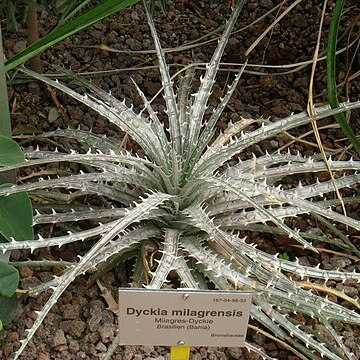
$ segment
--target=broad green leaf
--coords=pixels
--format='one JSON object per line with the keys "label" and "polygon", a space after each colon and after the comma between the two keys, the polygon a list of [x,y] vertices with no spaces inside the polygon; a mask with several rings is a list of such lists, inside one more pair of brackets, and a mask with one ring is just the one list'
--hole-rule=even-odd
{"label": "broad green leaf", "polygon": [[0,261],[0,296],[10,297],[14,294],[16,289],[17,289],[19,281],[19,274],[17,269],[10,265],[4,262]]}
{"label": "broad green leaf", "polygon": [[122,10],[127,7],[140,1],[138,0],[105,0],[85,13],[70,21],[61,26],[55,28],[48,34],[7,61],[6,61],[5,66],[6,72],[16,67],[36,55],[41,53],[53,45],[72,35],[117,12]]}
{"label": "broad green leaf", "polygon": [[19,302],[19,301],[15,294],[14,296],[10,297],[11,298],[7,297],[0,296],[0,330],[2,329],[1,324],[3,325],[7,325],[8,324],[15,318],[17,309]]}
{"label": "broad green leaf", "polygon": [[[32,209],[31,202],[27,193],[23,192],[22,193],[18,193],[0,197],[0,233],[4,236],[7,241],[11,241],[11,237],[18,241],[25,240],[29,240],[33,239],[32,216]],[[1,184],[0,188],[12,186],[11,184]]]}
{"label": "broad green leaf", "polygon": [[24,155],[19,145],[13,140],[7,137],[0,135],[0,166],[4,166],[11,165],[24,161]]}

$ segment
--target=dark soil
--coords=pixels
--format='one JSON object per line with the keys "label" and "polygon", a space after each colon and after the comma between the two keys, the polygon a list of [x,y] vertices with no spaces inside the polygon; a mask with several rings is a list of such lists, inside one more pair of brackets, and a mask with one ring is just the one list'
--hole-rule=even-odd
{"label": "dark soil", "polygon": [[[218,128],[223,129],[230,120],[236,121],[241,117],[281,117],[306,109],[311,66],[321,13],[322,1],[304,0],[272,30],[264,38],[251,54],[249,62],[258,66],[248,66]],[[42,55],[43,68],[49,73],[60,72],[54,66],[62,66],[75,72],[85,73],[105,90],[111,90],[113,95],[133,102],[136,108],[141,109],[141,100],[129,77],[134,79],[149,99],[160,89],[159,77],[154,54],[148,51],[154,48],[141,5],[136,5],[95,25],[91,28],[71,37]],[[88,286],[88,276],[75,280],[52,309],[21,359],[33,360],[62,359],[100,359],[112,342],[117,332],[117,317],[108,308],[97,285]],[[64,110],[65,118],[41,84],[34,82],[11,84],[9,91],[14,131],[46,131],[69,126],[107,135],[120,141],[123,135],[119,130],[98,115],[59,93],[57,97]],[[158,10],[154,18],[164,48],[177,48],[208,34],[223,24],[230,14],[231,1],[201,0],[168,0],[169,9],[165,15]],[[262,33],[292,1],[287,1],[279,8],[258,22],[253,22],[276,6],[280,1],[265,0],[257,1],[247,1],[236,27],[237,32],[230,40],[223,59],[224,63],[241,63],[244,59],[244,53]],[[19,347],[19,340],[26,336],[25,329],[30,327],[49,295],[45,293],[35,298],[22,294],[18,317],[0,333],[0,359],[11,359],[14,351]],[[355,43],[338,56],[339,92],[341,100],[360,98],[360,79],[347,77],[360,71],[359,53]],[[174,74],[192,61],[208,62],[216,45],[218,32],[202,41],[212,41],[185,51],[168,52],[167,60]],[[360,270],[359,259],[342,254],[337,256],[323,252],[318,257],[291,249],[302,263],[317,264],[329,269]],[[334,149],[334,157],[349,158],[356,155],[332,118],[320,124],[333,125],[320,133],[324,148]],[[168,358],[169,348],[153,346],[117,347],[112,359],[128,360],[155,359],[162,360]],[[359,3],[355,0],[347,2],[348,11],[343,18],[338,48],[344,48],[353,42],[360,32],[359,16],[360,12]],[[304,138],[308,143],[296,141],[285,135],[264,143],[253,151],[264,153],[288,146],[307,155],[317,151],[315,137],[311,134]],[[239,348],[192,348],[191,359],[259,359],[258,355]],[[280,359],[299,359],[271,340],[250,328],[247,341],[266,349],[267,355]],[[20,269],[22,289],[48,281],[57,268],[33,269],[25,267]],[[116,298],[116,288],[129,285],[125,267],[120,265],[100,280]],[[20,27],[18,33],[9,31],[3,35],[8,58],[26,45],[26,30]],[[320,61],[316,70],[314,89],[314,102],[320,104],[326,100],[326,86],[325,61]],[[360,330],[339,323],[336,328],[346,337],[346,344],[360,359]],[[213,99],[219,98],[239,67],[223,64],[215,89]],[[333,283],[333,287],[354,298],[359,296],[360,285],[355,283]],[[40,12],[41,34],[45,34],[57,23],[56,15]],[[54,252],[64,260],[73,260],[81,250],[81,244]],[[265,246],[270,253],[290,251],[285,243],[271,239]],[[324,54],[333,1],[329,1],[320,50]],[[356,134],[360,133],[359,114],[354,112],[350,115],[350,123]],[[33,253],[32,259],[52,258],[54,250]],[[13,260],[24,259],[31,255],[14,251],[12,255]],[[291,134],[296,137],[312,129],[307,127]],[[127,145],[128,149],[141,152],[130,140]],[[157,108],[162,109],[163,105],[160,100]],[[294,66],[307,61],[307,65]],[[333,296],[333,301],[342,301]],[[121,52],[114,52],[104,46]],[[319,326],[318,331],[326,331]],[[273,65],[265,68],[260,65]]]}

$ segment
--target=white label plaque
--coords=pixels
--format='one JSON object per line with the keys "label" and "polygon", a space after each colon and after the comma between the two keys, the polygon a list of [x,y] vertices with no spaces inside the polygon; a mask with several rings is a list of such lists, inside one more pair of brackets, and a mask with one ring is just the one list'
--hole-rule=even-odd
{"label": "white label plaque", "polygon": [[169,346],[176,345],[226,347],[239,347],[244,346],[251,303],[252,294],[248,292],[232,291],[223,291],[170,290],[154,290],[121,288],[119,292],[119,336],[121,345],[158,345]]}

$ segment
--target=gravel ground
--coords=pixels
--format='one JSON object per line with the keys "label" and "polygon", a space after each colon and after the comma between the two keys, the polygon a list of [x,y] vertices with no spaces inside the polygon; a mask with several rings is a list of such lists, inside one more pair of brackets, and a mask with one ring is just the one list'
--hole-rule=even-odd
{"label": "gravel ground", "polygon": [[[218,127],[223,129],[228,121],[244,116],[282,117],[306,108],[311,65],[286,66],[311,60],[316,41],[322,1],[304,0],[270,32],[264,38],[251,54],[249,63],[258,65],[248,67]],[[137,5],[105,20],[89,29],[71,37],[42,55],[44,70],[50,73],[59,72],[51,66],[62,66],[88,75],[105,90],[111,90],[114,96],[132,101],[136,108],[141,108],[141,101],[131,81],[131,76],[149,98],[160,90],[159,77],[148,28],[141,6]],[[116,314],[109,310],[97,284],[89,286],[87,276],[76,280],[65,292],[51,311],[22,357],[27,360],[68,359],[100,359],[112,342],[117,332]],[[167,14],[156,12],[156,24],[164,48],[178,48],[191,41],[196,41],[197,45],[190,49],[167,53],[167,60],[175,74],[191,61],[208,62],[216,43],[217,33],[202,40],[198,39],[221,26],[229,16],[231,1],[178,0],[170,2]],[[14,130],[37,131],[68,127],[86,129],[121,140],[123,134],[101,117],[60,94],[56,94],[68,117],[62,117],[48,93],[39,83],[12,84],[9,89]],[[279,0],[247,1],[236,27],[237,31],[229,41],[223,63],[240,63],[244,58],[244,53],[291,1],[286,2],[261,20],[254,22],[281,2]],[[34,298],[23,294],[17,319],[0,333],[0,359],[9,359],[36,317],[35,311],[40,309],[50,295],[46,293]],[[339,268],[349,271],[360,270],[360,259],[343,254],[336,256],[323,252],[316,256],[297,251],[301,263],[321,266],[330,269]],[[155,346],[117,347],[111,359],[137,360],[168,359],[169,348]],[[191,348],[191,359],[246,359],[257,360],[260,356],[240,348]],[[349,9],[343,20],[338,48],[343,48],[360,34],[359,5],[356,0],[346,2]],[[348,142],[335,125],[321,132],[321,138],[324,146],[338,151],[335,156],[343,159],[356,155],[351,149],[340,151],[348,146]],[[259,333],[249,328],[248,341],[264,348],[270,357],[294,360],[299,358]],[[299,142],[288,143],[293,139],[284,135],[262,144],[252,151],[262,153],[290,145],[307,156],[317,149],[312,144]],[[25,267],[20,269],[22,289],[47,281],[56,269],[32,269]],[[350,75],[359,70],[359,52],[350,66],[356,44],[338,56],[339,82],[345,82],[349,68]],[[100,279],[116,299],[116,289],[120,286],[128,286],[127,267],[120,265]],[[9,31],[4,34],[4,44],[9,57],[26,45],[26,30],[21,28],[17,33]],[[360,358],[360,330],[346,325],[334,324],[346,339],[346,344]],[[314,86],[314,99],[317,104],[325,101],[326,78],[324,70],[325,62],[321,61],[317,68]],[[224,64],[215,86],[212,101],[221,96],[225,87],[231,80],[235,67]],[[338,89],[342,99],[357,99],[360,93],[360,80],[356,77]],[[360,285],[348,282],[344,284],[334,282],[333,287],[354,298],[359,296]],[[61,259],[72,261],[83,251],[83,244],[75,244],[61,250]],[[56,22],[56,16],[43,12],[40,17],[41,33],[46,34]],[[270,252],[289,251],[286,242],[280,238],[262,245]],[[59,253],[46,250],[32,254],[31,259],[50,258]],[[359,114],[351,114],[350,123],[356,133],[360,133]],[[27,258],[30,254],[14,251],[11,256],[15,260]],[[321,52],[324,53],[327,29],[322,36]],[[326,13],[324,27],[328,29],[331,14]],[[291,134],[297,136],[311,129],[307,127]],[[141,153],[129,139],[127,147]],[[334,125],[333,118],[319,125]],[[160,112],[164,105],[160,99],[156,105]],[[314,135],[304,138],[311,143],[315,143]],[[354,215],[359,217],[359,209],[353,208]],[[326,333],[326,329],[318,327],[319,331]],[[73,145],[65,142],[64,147]]]}

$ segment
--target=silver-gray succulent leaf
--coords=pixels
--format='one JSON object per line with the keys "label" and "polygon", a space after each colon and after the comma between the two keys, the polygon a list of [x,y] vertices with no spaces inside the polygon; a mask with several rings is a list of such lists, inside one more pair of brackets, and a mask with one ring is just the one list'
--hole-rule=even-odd
{"label": "silver-gray succulent leaf", "polygon": [[[277,120],[245,119],[241,117],[213,140],[217,122],[238,84],[243,68],[238,73],[207,121],[205,116],[222,55],[244,1],[238,1],[196,92],[192,95],[191,81],[197,72],[189,69],[181,80],[177,95],[152,18],[146,10],[158,58],[169,129],[165,128],[146,96],[137,88],[144,103],[144,110],[138,113],[131,107],[83,79],[77,80],[89,90],[90,94],[79,94],[64,84],[22,67],[23,72],[56,88],[93,109],[129,135],[145,152],[144,159],[120,149],[115,141],[89,132],[67,129],[45,133],[43,137],[63,137],[78,141],[86,151],[25,151],[26,161],[17,165],[0,168],[0,172],[58,164],[59,175],[0,189],[0,197],[27,190],[34,199],[34,224],[55,224],[62,232],[47,238],[38,235],[38,239],[18,242],[0,243],[0,250],[28,249],[33,250],[44,247],[59,247],[77,241],[97,241],[78,262],[50,281],[31,290],[33,295],[50,288],[54,291],[16,354],[17,359],[51,308],[69,284],[78,276],[107,261],[128,254],[137,256],[133,282],[151,289],[163,287],[171,271],[176,270],[181,286],[196,289],[206,288],[209,281],[218,289],[246,289],[254,292],[251,316],[302,358],[316,359],[314,352],[331,359],[353,359],[340,335],[334,335],[334,343],[315,335],[296,323],[294,314],[301,313],[334,330],[331,320],[360,326],[359,306],[354,299],[345,307],[313,292],[315,280],[360,281],[360,273],[301,265],[298,260],[285,260],[251,243],[245,238],[254,230],[258,237],[282,235],[316,253],[321,240],[358,254],[359,250],[340,228],[360,230],[360,220],[337,211],[340,201],[332,196],[335,185],[340,192],[347,188],[353,189],[360,184],[360,162],[353,159],[342,161],[329,159],[327,166],[318,155],[307,157],[289,152],[263,155],[241,160],[239,156],[245,149],[288,130],[352,109],[360,108],[360,101],[341,104],[337,110],[325,105],[316,109],[316,115],[310,116],[305,112]],[[310,222],[306,232],[296,228],[297,217],[321,222],[325,225],[319,229]],[[316,180],[316,174],[330,169],[334,173],[335,181]],[[269,358],[262,350],[247,342],[247,348]],[[342,200],[349,205],[358,200],[350,195]],[[86,197],[99,199],[96,203],[78,201]],[[154,244],[150,252],[152,261],[150,265],[146,245]],[[35,203],[37,198],[46,198],[49,204]],[[75,170],[68,172],[66,164],[71,164]],[[88,223],[87,229],[77,224]],[[337,347],[337,353],[332,352],[333,346]]]}

